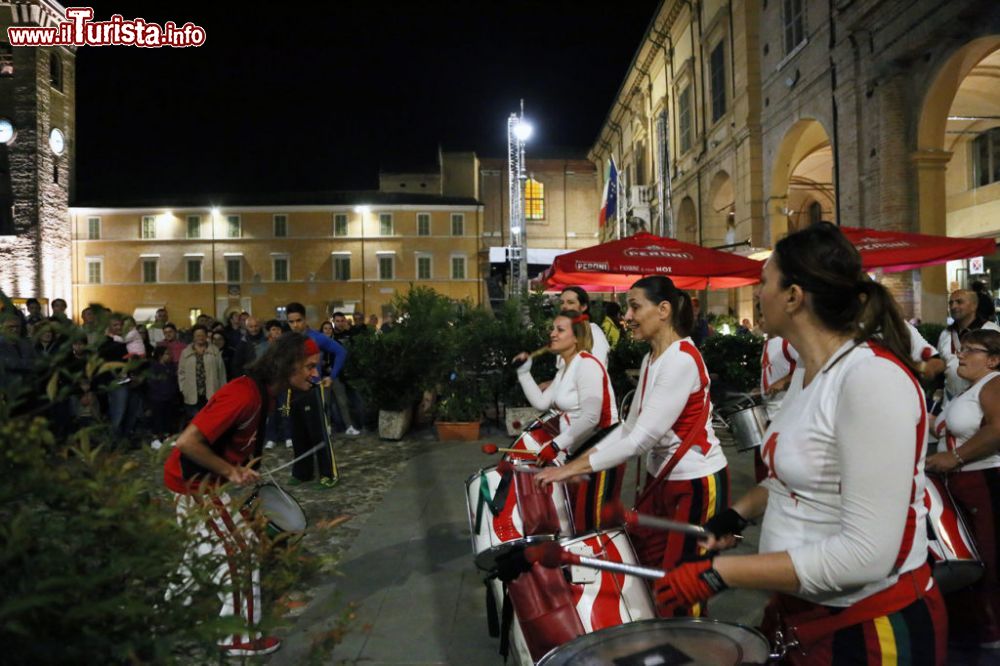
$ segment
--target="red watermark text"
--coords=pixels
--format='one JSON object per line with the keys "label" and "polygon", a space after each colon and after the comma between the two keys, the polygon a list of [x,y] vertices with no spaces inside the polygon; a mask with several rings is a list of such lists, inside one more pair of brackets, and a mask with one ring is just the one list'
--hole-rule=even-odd
{"label": "red watermark text", "polygon": [[94,9],[89,7],[71,7],[66,9],[66,19],[55,26],[42,27],[14,26],[7,29],[8,38],[12,46],[106,46],[117,45],[150,48],[171,47],[176,48],[203,46],[206,39],[206,29],[190,22],[178,27],[174,21],[168,21],[162,25],[139,18],[127,20],[117,13],[107,21],[93,21]]}

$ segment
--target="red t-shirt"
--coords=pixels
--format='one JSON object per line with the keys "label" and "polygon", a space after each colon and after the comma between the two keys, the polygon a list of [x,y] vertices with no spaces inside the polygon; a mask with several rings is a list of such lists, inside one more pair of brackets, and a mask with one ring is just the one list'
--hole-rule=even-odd
{"label": "red t-shirt", "polygon": [[[256,436],[263,414],[260,393],[256,384],[251,378],[244,376],[229,382],[213,395],[204,408],[200,410],[191,422],[208,441],[213,452],[234,465],[244,465],[254,453]],[[164,465],[164,483],[173,492],[185,494],[197,489],[197,483],[192,483],[192,478],[197,475],[199,479],[211,482],[225,481],[217,475],[202,471],[198,474],[192,470],[197,465],[191,460],[183,456],[179,448],[174,448]]]}

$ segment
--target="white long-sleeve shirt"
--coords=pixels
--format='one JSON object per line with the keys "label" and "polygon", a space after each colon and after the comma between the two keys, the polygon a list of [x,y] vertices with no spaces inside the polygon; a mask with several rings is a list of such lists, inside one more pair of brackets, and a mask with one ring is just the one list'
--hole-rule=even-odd
{"label": "white long-sleeve shirt", "polygon": [[534,408],[544,410],[554,407],[562,411],[560,418],[560,434],[553,440],[560,449],[571,453],[599,428],[606,428],[618,421],[618,414],[613,390],[604,366],[593,354],[581,352],[566,366],[560,357],[557,361],[558,373],[543,393],[530,375],[531,359],[518,368],[518,378],[527,399]]}
{"label": "white long-sleeve shirt", "polygon": [[[691,338],[683,338],[669,346],[657,359],[651,362],[649,353],[644,357],[640,371],[640,384],[627,421],[601,441],[590,456],[590,465],[597,471],[614,467],[636,455],[646,454],[646,466],[650,474],[657,475],[692,428],[703,427],[695,437],[693,446],[670,473],[669,480],[688,480],[712,474],[726,467],[727,462],[711,424],[711,403],[708,399],[709,377],[702,358]],[[710,410],[707,419],[704,409]]]}
{"label": "white long-sleeve shirt", "polygon": [[920,567],[927,559],[924,495],[925,478],[923,470],[927,427],[923,390],[900,362],[882,347],[848,341],[835,353],[807,387],[803,387],[804,369],[800,367],[794,374],[782,407],[768,428],[762,454],[770,473],[762,483],[769,492],[760,541],[760,552],[788,552],[801,585],[798,596],[816,603],[844,607],[894,584],[900,574]]}

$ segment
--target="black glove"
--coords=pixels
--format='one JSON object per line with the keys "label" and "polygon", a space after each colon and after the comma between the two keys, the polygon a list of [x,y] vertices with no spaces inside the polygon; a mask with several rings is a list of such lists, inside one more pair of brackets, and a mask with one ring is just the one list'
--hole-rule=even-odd
{"label": "black glove", "polygon": [[718,539],[728,535],[741,535],[743,530],[751,523],[742,517],[733,508],[728,508],[722,512],[715,515],[706,522],[703,527],[710,532]]}
{"label": "black glove", "polygon": [[523,573],[529,571],[533,565],[525,557],[524,548],[514,548],[509,552],[496,558],[496,577],[503,582],[510,582],[514,580]]}

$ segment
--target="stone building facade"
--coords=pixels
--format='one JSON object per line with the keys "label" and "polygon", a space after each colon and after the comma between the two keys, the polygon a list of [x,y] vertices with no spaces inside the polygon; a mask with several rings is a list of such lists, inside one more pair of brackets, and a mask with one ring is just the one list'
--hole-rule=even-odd
{"label": "stone building facade", "polygon": [[[649,229],[716,248],[744,242],[750,249],[768,248],[788,232],[821,218],[847,225],[957,236],[1000,236],[1000,4],[989,0],[761,0],[757,2],[664,0],[653,18],[589,156],[603,169],[612,155],[622,170],[632,231],[645,220]],[[882,276],[908,313],[930,321],[943,320],[947,290],[975,278],[977,269],[996,291],[1000,286],[1000,260],[987,260],[976,268],[965,262]],[[733,309],[747,317],[748,294],[710,297],[712,310]]]}
{"label": "stone building facade", "polygon": [[65,297],[70,292],[71,238],[68,207],[72,187],[75,146],[75,56],[73,50],[60,47],[12,47],[7,40],[7,28],[11,26],[49,26],[62,19],[65,10],[54,2],[40,0],[32,3],[0,4],[0,131],[8,127],[13,134],[6,142],[0,141],[0,289],[9,296]]}
{"label": "stone building facade", "polygon": [[[990,183],[976,184],[971,151],[978,137],[1000,124],[1000,67],[987,61],[1000,45],[1000,3],[979,0],[929,1],[844,0],[837,2],[795,0],[763,3],[760,25],[761,115],[768,243],[813,217],[838,220],[846,225],[947,235],[1000,235],[1000,222],[981,205],[1000,199]],[[930,321],[943,320],[948,282],[942,266],[884,276],[906,312]],[[958,218],[983,220],[982,224],[957,225]]]}
{"label": "stone building facade", "polygon": [[[710,247],[726,246],[747,255],[766,244],[761,161],[760,78],[757,38],[760,20],[760,2],[741,2],[664,0],[653,17],[589,156],[603,171],[613,156],[621,173],[628,220],[624,234],[644,229],[681,240]],[[709,309],[720,314],[731,310],[740,317],[752,317],[752,293],[750,288],[707,293]]]}

